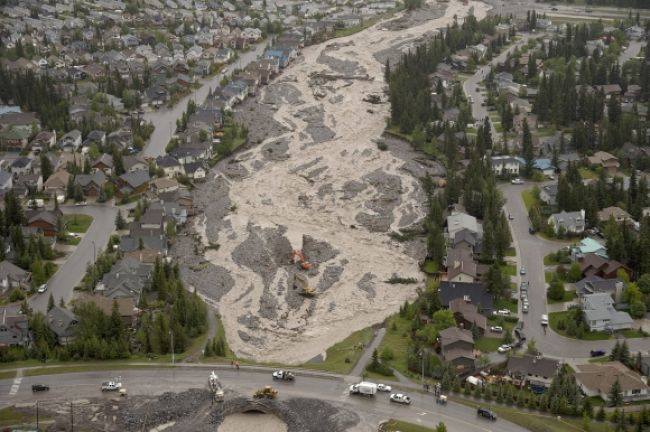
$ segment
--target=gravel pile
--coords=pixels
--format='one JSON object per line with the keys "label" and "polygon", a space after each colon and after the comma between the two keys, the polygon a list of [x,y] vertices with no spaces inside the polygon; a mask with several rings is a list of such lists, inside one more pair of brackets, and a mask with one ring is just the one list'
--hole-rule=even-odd
{"label": "gravel pile", "polygon": [[289,83],[285,82],[271,83],[266,89],[263,100],[263,104],[271,104],[275,105],[290,104],[292,105],[302,103],[302,94],[296,87]]}
{"label": "gravel pile", "polygon": [[335,137],[335,132],[329,128],[324,123],[324,113],[323,109],[315,106],[313,106],[299,111],[294,115],[307,123],[306,132],[311,138],[312,142],[311,144],[317,144],[331,140]]}
{"label": "gravel pile", "polygon": [[284,139],[280,139],[275,141],[267,143],[262,148],[262,154],[265,159],[275,161],[281,161],[289,159],[289,155],[287,153],[289,149],[287,141]]}
{"label": "gravel pile", "polygon": [[245,125],[249,132],[248,139],[249,145],[253,145],[261,143],[264,139],[276,137],[286,132],[288,130],[273,118],[275,111],[274,106],[269,104],[262,104],[258,102],[259,98],[248,98],[240,104],[234,114],[234,118],[235,122]]}
{"label": "gravel pile", "polygon": [[324,292],[338,282],[344,270],[344,267],[340,265],[335,265],[329,264],[325,269],[316,287],[319,292]]}
{"label": "gravel pile", "polygon": [[319,241],[308,235],[303,235],[302,240],[302,251],[306,260],[312,263],[313,267],[316,268],[322,263],[324,263],[336,257],[339,253],[339,251],[335,249],[328,243],[324,241]]}
{"label": "gravel pile", "polygon": [[374,289],[376,277],[373,273],[365,273],[361,279],[357,283],[357,287],[367,293],[368,298],[373,299],[376,294]]}
{"label": "gravel pile", "polygon": [[373,232],[386,232],[389,230],[393,220],[393,210],[400,205],[402,189],[400,177],[389,174],[379,169],[362,177],[363,180],[374,188],[376,192],[375,196],[366,202],[364,206],[373,212],[362,212],[356,215],[355,220],[364,227]]}
{"label": "gravel pile", "polygon": [[347,60],[343,60],[327,55],[326,52],[328,50],[323,50],[317,60],[317,63],[325,65],[329,67],[332,71],[342,75],[356,75],[365,74],[367,71],[356,62]]}

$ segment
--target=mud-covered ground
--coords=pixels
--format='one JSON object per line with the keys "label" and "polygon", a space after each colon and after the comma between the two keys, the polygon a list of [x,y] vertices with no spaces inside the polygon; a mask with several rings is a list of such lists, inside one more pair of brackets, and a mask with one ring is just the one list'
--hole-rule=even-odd
{"label": "mud-covered ground", "polygon": [[[382,136],[389,107],[384,93],[383,66],[385,58],[452,22],[454,15],[464,16],[472,6],[479,17],[485,15],[485,4],[471,1],[468,6],[452,0],[446,8],[432,4],[424,12],[397,19],[398,24],[380,24],[352,36],[309,47],[271,83],[237,109],[236,118],[251,130],[248,147],[215,166],[207,182],[198,187],[193,195],[200,214],[191,221],[191,234],[179,237],[173,249],[188,283],[217,302],[231,348],[239,355],[266,361],[301,363],[320,355],[329,347],[356,330],[381,322],[404,302],[414,296],[416,285],[396,285],[385,282],[393,275],[421,279],[418,263],[424,252],[422,241],[396,242],[389,233],[418,228],[425,214],[423,193],[419,179],[424,175],[444,176],[444,168],[402,142]],[[387,144],[384,152],[378,146],[380,140]],[[302,295],[306,286],[311,296]],[[303,252],[299,260],[293,251]]]}

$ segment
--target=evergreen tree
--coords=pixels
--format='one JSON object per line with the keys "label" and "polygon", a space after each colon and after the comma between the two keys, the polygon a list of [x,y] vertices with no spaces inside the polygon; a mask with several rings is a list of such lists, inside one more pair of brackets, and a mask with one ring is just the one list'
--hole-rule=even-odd
{"label": "evergreen tree", "polygon": [[50,291],[50,293],[48,298],[47,311],[49,312],[55,305],[53,295]]}
{"label": "evergreen tree", "polygon": [[622,391],[618,377],[612,385],[609,392],[608,396],[610,405],[617,407],[623,405],[623,398]]}
{"label": "evergreen tree", "polygon": [[525,162],[524,174],[528,177],[531,177],[533,172],[534,152],[532,140],[532,136],[526,119],[525,118],[523,124],[522,147],[522,151]]}

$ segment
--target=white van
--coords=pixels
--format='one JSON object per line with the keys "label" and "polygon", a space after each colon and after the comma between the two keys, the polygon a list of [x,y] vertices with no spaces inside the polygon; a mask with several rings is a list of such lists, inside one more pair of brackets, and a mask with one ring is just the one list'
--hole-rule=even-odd
{"label": "white van", "polygon": [[548,326],[549,322],[548,321],[548,315],[546,314],[542,314],[541,317],[541,325],[544,326]]}

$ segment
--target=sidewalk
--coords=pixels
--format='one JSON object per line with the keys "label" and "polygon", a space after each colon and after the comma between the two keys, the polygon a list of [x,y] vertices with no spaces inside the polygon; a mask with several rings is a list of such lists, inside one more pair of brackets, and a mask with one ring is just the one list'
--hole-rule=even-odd
{"label": "sidewalk", "polygon": [[355,376],[361,377],[365,370],[366,366],[370,360],[374,351],[374,350],[378,348],[386,333],[386,329],[383,327],[376,331],[370,343],[366,347],[362,355],[357,363],[350,373],[350,375]]}

